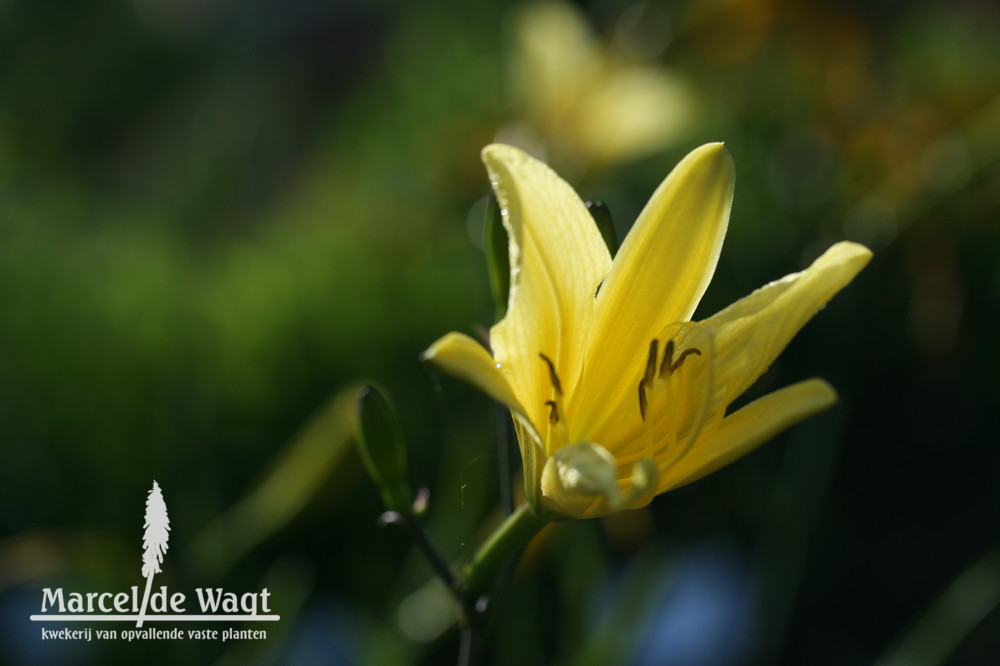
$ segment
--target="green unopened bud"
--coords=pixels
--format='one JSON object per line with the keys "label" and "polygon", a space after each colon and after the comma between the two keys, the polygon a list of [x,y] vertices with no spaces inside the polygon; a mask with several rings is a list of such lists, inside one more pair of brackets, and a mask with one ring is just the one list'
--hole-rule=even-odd
{"label": "green unopened bud", "polygon": [[356,443],[363,462],[369,474],[380,490],[386,509],[402,514],[411,514],[413,497],[407,477],[407,460],[403,436],[394,412],[384,396],[373,386],[365,386],[357,392],[357,432]]}
{"label": "green unopened bud", "polygon": [[496,309],[496,321],[502,319],[506,313],[510,278],[508,239],[506,231],[502,223],[501,211],[494,196],[490,196],[487,207],[484,231],[484,248],[486,256],[490,286]]}
{"label": "green unopened bud", "polygon": [[585,205],[593,218],[613,259],[619,248],[619,243],[612,216],[610,210],[607,205],[600,201],[586,201]]}

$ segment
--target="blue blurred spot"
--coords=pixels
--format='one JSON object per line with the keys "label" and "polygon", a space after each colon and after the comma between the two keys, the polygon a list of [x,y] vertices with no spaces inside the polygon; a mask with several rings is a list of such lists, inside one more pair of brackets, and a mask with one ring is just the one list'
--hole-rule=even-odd
{"label": "blue blurred spot", "polygon": [[299,618],[285,649],[278,663],[302,666],[351,666],[359,662],[357,641],[358,631],[358,622],[337,605],[328,604],[321,607],[308,607]]}
{"label": "blue blurred spot", "polygon": [[82,628],[69,624],[32,622],[29,616],[40,612],[41,595],[40,590],[26,587],[13,587],[0,594],[0,635],[3,639],[0,643],[0,664],[18,664],[22,666],[71,666],[98,663],[105,650],[97,641],[54,640],[42,640],[41,629]]}
{"label": "blue blurred spot", "polygon": [[745,660],[751,628],[751,594],[747,564],[744,557],[730,548],[719,544],[703,544],[692,548],[681,555],[670,573],[676,578],[657,608],[649,625],[647,635],[642,638],[633,666],[724,666],[741,663]]}

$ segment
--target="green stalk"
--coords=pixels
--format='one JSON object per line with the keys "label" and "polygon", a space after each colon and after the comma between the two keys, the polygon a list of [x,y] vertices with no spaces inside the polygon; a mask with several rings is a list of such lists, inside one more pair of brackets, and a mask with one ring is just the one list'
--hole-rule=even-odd
{"label": "green stalk", "polygon": [[465,598],[474,604],[481,597],[489,593],[502,567],[520,552],[543,527],[550,522],[550,518],[537,513],[527,504],[522,504],[495,530],[478,550],[463,571]]}

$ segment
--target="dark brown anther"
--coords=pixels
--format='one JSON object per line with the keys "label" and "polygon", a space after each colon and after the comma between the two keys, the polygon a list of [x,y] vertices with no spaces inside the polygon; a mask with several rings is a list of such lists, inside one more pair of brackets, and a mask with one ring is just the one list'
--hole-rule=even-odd
{"label": "dark brown anther", "polygon": [[690,348],[685,350],[677,357],[676,362],[673,358],[675,350],[675,344],[672,339],[665,344],[664,356],[659,371],[659,377],[664,377],[668,374],[672,374],[678,370],[682,365],[686,357],[693,354],[701,356],[701,351],[696,348]]}
{"label": "dark brown anther", "polygon": [[539,352],[540,358],[547,364],[550,376],[550,380],[558,396],[562,395],[561,383],[556,372],[554,364],[550,358],[543,353]]}
{"label": "dark brown anther", "polygon": [[664,355],[657,374],[656,366],[658,345],[658,340],[654,339],[650,342],[649,353],[644,374],[638,385],[639,410],[642,420],[645,421],[648,404],[648,391],[653,385],[654,380],[657,375],[662,378],[677,371],[683,363],[687,356],[694,354],[701,356],[701,351],[696,348],[690,348],[684,351],[674,360],[676,345],[674,340],[668,340],[664,346]]}
{"label": "dark brown anther", "polygon": [[639,408],[641,419],[645,421],[647,406],[646,384],[646,380],[644,379],[639,382],[638,387]]}
{"label": "dark brown anther", "polygon": [[658,348],[658,340],[654,338],[650,343],[649,348],[649,353],[644,374],[638,385],[639,404],[640,414],[644,422],[648,404],[647,390],[652,386],[656,371],[656,364]]}
{"label": "dark brown anther", "polygon": [[665,345],[663,360],[659,370],[659,375],[661,378],[665,377],[668,372],[672,372],[671,367],[673,360],[673,356],[675,349],[675,342],[671,339]]}
{"label": "dark brown anther", "polygon": [[649,348],[649,353],[645,372],[642,380],[648,385],[651,384],[656,372],[656,365],[658,346],[658,340],[654,338],[650,343]]}
{"label": "dark brown anther", "polygon": [[696,348],[689,348],[681,353],[675,362],[670,366],[669,370],[671,374],[679,369],[687,356],[694,354],[700,356],[702,352]]}
{"label": "dark brown anther", "polygon": [[544,403],[550,408],[549,418],[550,424],[554,425],[558,423],[560,419],[559,417],[558,404],[555,400],[549,400]]}

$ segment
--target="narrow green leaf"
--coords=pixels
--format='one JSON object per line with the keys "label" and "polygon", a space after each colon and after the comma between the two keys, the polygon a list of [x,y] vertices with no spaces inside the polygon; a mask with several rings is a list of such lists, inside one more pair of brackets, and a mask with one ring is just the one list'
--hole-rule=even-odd
{"label": "narrow green leaf", "polygon": [[259,482],[246,496],[221,513],[196,537],[188,548],[187,557],[192,566],[209,577],[220,576],[243,555],[276,533],[288,523],[316,496],[350,449],[355,417],[353,408],[355,389],[349,389],[337,393],[309,419],[276,456]]}

